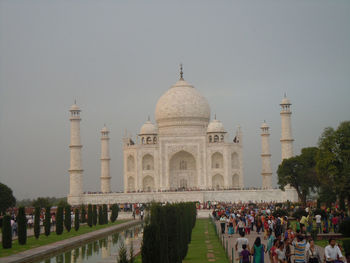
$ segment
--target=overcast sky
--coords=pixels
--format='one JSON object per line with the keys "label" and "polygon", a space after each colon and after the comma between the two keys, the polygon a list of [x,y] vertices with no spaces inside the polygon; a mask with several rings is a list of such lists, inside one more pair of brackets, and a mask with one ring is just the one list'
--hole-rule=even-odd
{"label": "overcast sky", "polygon": [[244,140],[244,180],[246,186],[261,186],[261,158],[260,124],[265,120],[270,125],[273,181],[276,186],[276,170],[281,160],[279,104],[285,92],[292,102],[292,120],[295,154],[299,154],[302,147],[315,146],[323,129],[328,126],[337,127],[340,122],[350,118],[350,0],[318,0],[194,1],[147,1],[89,0],[63,1],[0,0],[0,181],[11,187],[18,199],[42,196],[66,196],[69,189],[69,109],[75,98],[82,111],[81,131],[83,147],[84,191],[96,191],[100,190],[100,130],[105,122],[110,129],[112,191],[122,190],[122,137],[126,128],[135,136],[149,114],[153,122],[155,106],[158,99],[177,80],[180,62],[184,63],[184,77],[208,99],[212,111],[224,124],[231,137],[237,125],[242,125]]}

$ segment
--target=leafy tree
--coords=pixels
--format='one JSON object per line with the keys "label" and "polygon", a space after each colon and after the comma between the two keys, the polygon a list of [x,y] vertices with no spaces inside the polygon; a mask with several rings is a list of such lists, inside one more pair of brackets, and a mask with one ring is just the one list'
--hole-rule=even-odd
{"label": "leafy tree", "polygon": [[34,207],[38,207],[42,208],[51,207],[52,203],[51,203],[49,198],[47,197],[38,197],[37,199],[32,202],[32,206]]}
{"label": "leafy tree", "polygon": [[330,127],[326,128],[319,139],[319,150],[317,158],[317,170],[320,176],[321,189],[320,198],[324,197],[324,195],[330,199],[339,198],[341,205],[346,198],[349,204],[350,198],[350,121],[340,123],[340,124],[336,130]]}
{"label": "leafy tree", "polygon": [[92,213],[93,215],[92,206],[90,203],[88,206],[88,218],[87,222],[90,227],[92,227],[93,223],[93,217]]}
{"label": "leafy tree", "polygon": [[18,241],[20,245],[22,245],[26,244],[27,236],[27,221],[25,213],[25,209],[24,207],[20,207],[18,211],[17,219],[18,225]]}
{"label": "leafy tree", "polygon": [[71,218],[71,207],[72,206],[69,205],[65,206],[65,211],[64,224],[67,231],[70,232],[71,228],[71,223],[72,225]]}
{"label": "leafy tree", "polygon": [[60,206],[57,208],[56,223],[56,233],[57,235],[61,235],[63,232],[63,208],[64,207]]}
{"label": "leafy tree", "polygon": [[36,239],[38,239],[40,235],[40,218],[41,208],[39,207],[35,207],[34,222],[34,235]]}
{"label": "leafy tree", "polygon": [[108,224],[108,209],[106,204],[103,204],[103,220],[104,224]]}
{"label": "leafy tree", "polygon": [[113,204],[111,208],[112,211],[110,220],[112,221],[110,222],[115,222],[118,216],[119,208],[118,204]]}
{"label": "leafy tree", "polygon": [[46,206],[45,213],[44,225],[45,231],[45,235],[48,236],[50,235],[51,229],[51,208],[49,205],[47,208]]}
{"label": "leafy tree", "polygon": [[85,206],[83,205],[81,205],[81,223],[86,223],[86,213]]}
{"label": "leafy tree", "polygon": [[75,210],[75,220],[74,222],[75,230],[78,231],[80,226],[79,210],[77,207]]}
{"label": "leafy tree", "polygon": [[93,214],[92,212],[93,225],[96,225],[97,223],[97,206],[95,205],[93,205]]}
{"label": "leafy tree", "polygon": [[98,223],[99,225],[103,225],[104,223],[103,209],[101,205],[98,210]]}
{"label": "leafy tree", "polygon": [[11,219],[9,215],[5,215],[3,218],[2,231],[2,245],[4,249],[7,249],[12,247],[12,234],[11,223]]}
{"label": "leafy tree", "polygon": [[288,159],[284,159],[282,163],[279,166],[277,171],[278,177],[278,183],[281,190],[284,190],[284,187],[289,184],[296,189],[299,198],[305,206],[307,197],[311,191],[315,190],[318,185],[318,180],[316,170],[316,157],[319,150],[315,147],[310,147],[308,148],[303,148],[301,154],[297,156]]}
{"label": "leafy tree", "polygon": [[16,205],[16,200],[14,196],[13,195],[12,189],[7,186],[7,185],[0,183],[0,215],[3,214],[5,214],[7,209]]}

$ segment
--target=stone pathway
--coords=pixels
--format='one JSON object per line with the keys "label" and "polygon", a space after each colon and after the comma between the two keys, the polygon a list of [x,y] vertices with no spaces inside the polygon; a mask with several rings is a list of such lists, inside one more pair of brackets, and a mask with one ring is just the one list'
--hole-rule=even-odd
{"label": "stone pathway", "polygon": [[208,262],[214,262],[216,261],[214,252],[213,247],[213,245],[212,245],[209,237],[208,222],[205,226],[205,230],[204,235],[205,233],[205,240],[206,238],[205,242],[207,247],[207,258]]}

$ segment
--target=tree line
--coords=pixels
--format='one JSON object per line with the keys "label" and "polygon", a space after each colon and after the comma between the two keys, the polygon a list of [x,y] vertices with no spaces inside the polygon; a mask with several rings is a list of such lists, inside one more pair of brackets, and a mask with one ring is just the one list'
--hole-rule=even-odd
{"label": "tree line", "polygon": [[196,219],[196,208],[195,203],[188,202],[186,203],[168,204],[164,206],[160,204],[152,204],[150,208],[150,217],[146,220],[146,224],[144,228],[143,240],[142,244],[141,253],[143,263],[173,263],[182,262],[187,253],[188,245],[191,241],[192,230],[195,225]]}
{"label": "tree line", "polygon": [[278,177],[278,184],[283,191],[287,185],[294,187],[298,194],[299,199],[305,204],[308,197],[313,193],[317,193],[318,202],[324,202],[329,208],[333,202],[338,200],[340,205],[340,209],[345,210],[345,201],[347,201],[349,207],[350,201],[350,121],[340,123],[336,130],[331,127],[325,128],[318,141],[317,147],[302,148],[301,154],[285,160],[280,164],[277,171]]}
{"label": "tree line", "polygon": [[[74,208],[74,227],[75,231],[78,231],[80,227],[80,223],[86,223],[90,227],[96,226],[97,224],[101,225],[108,224],[108,208],[106,204],[99,206],[89,204],[86,213],[86,208],[83,204],[80,208]],[[58,206],[55,216],[56,222],[52,221],[51,207],[49,206],[45,208],[45,215],[43,223],[45,236],[49,236],[51,233],[51,227],[54,222],[56,227],[55,231],[57,235],[61,235],[65,229],[70,232],[72,225],[72,215],[73,209],[69,204],[65,206]],[[25,245],[27,241],[27,219],[25,213],[25,207],[20,207],[16,218],[18,226],[18,243],[21,245]],[[11,216],[7,214],[4,215],[2,225],[2,244],[3,248],[7,249],[12,247],[12,237]],[[34,218],[34,235],[37,240],[40,236],[41,232],[40,221],[40,216],[42,211],[42,207],[35,207]],[[118,216],[119,208],[118,204],[113,204],[111,207],[111,213],[110,222],[115,222]]]}

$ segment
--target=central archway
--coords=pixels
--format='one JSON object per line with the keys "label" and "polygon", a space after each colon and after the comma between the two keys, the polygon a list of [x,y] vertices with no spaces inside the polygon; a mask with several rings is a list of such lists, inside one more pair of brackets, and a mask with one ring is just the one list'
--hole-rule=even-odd
{"label": "central archway", "polygon": [[180,189],[186,189],[193,188],[197,186],[197,178],[196,161],[193,155],[185,151],[180,151],[171,157],[169,165],[169,185],[171,190]]}

